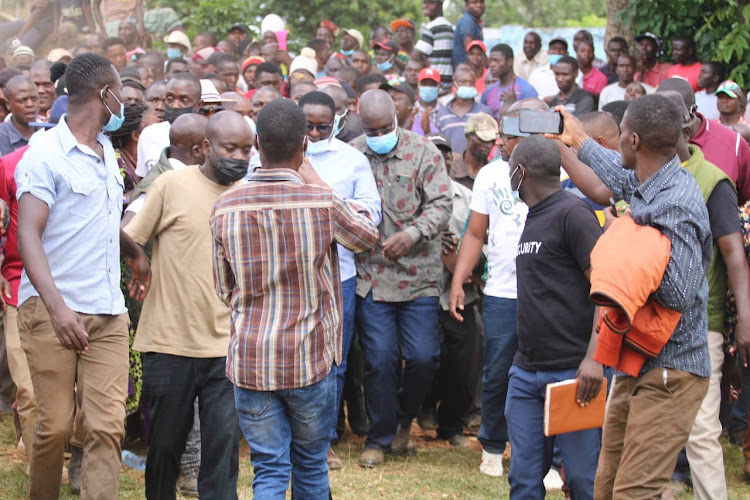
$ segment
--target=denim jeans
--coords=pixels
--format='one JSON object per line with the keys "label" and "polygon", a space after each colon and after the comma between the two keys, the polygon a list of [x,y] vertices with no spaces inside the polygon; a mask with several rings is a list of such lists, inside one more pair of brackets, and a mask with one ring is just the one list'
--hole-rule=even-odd
{"label": "denim jeans", "polygon": [[191,358],[150,352],[143,355],[143,396],[147,404],[150,425],[149,446],[145,475],[146,497],[150,499],[174,499],[176,483],[180,468],[180,457],[185,449],[187,438],[194,421],[194,401],[197,395],[199,403],[201,442],[201,458],[198,479],[198,489],[201,499],[237,499],[237,483],[239,468],[239,438],[236,412],[233,399],[233,386],[225,375],[226,358]]}
{"label": "denim jeans", "polygon": [[329,374],[320,381],[305,387],[274,391],[256,391],[235,387],[235,404],[239,415],[240,427],[250,447],[251,460],[254,470],[253,497],[258,500],[274,499],[284,500],[291,476],[293,498],[315,500],[329,497],[328,467],[326,458],[331,436],[330,431],[336,419],[336,365],[334,364]]}
{"label": "denim jeans", "polygon": [[[388,449],[395,436],[398,424],[407,425],[416,417],[422,402],[429,389],[438,366],[440,352],[438,326],[439,297],[426,297],[404,302],[374,302],[371,291],[365,298],[357,297],[356,318],[360,328],[360,341],[364,352],[365,364],[365,396],[370,425],[365,445],[372,448]],[[404,361],[403,377],[401,377],[401,360],[402,352]],[[399,389],[399,380],[403,381]]]}
{"label": "denim jeans", "polygon": [[504,452],[508,438],[508,430],[505,415],[505,407],[508,388],[508,375],[517,347],[517,300],[484,295],[483,302],[484,344],[484,366],[482,382],[482,419],[478,438],[484,450],[490,453],[499,454]]}
{"label": "denim jeans", "polygon": [[508,477],[511,488],[510,498],[529,499],[542,499],[546,496],[543,480],[552,463],[554,445],[558,444],[565,469],[565,479],[572,498],[576,500],[593,499],[593,491],[601,443],[601,429],[592,429],[549,437],[544,437],[544,407],[547,384],[575,378],[577,369],[537,371],[526,371],[514,365],[511,369],[505,409],[512,451],[512,458]]}
{"label": "denim jeans", "polygon": [[[342,282],[343,308],[342,341],[342,356],[340,365],[337,367],[336,382],[336,406],[337,412],[341,405],[347,366],[347,359],[352,343],[354,335],[354,327],[356,296],[356,276]],[[336,428],[337,419],[334,419],[332,430],[332,441],[336,442],[339,438]]]}

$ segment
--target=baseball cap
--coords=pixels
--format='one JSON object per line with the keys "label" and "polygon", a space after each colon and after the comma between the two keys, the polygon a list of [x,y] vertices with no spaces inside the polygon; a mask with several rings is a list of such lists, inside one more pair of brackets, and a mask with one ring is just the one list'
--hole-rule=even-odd
{"label": "baseball cap", "polygon": [[395,80],[389,83],[381,84],[379,88],[386,91],[393,89],[394,90],[406,94],[409,98],[413,104],[416,100],[416,96],[413,90],[409,85],[402,81],[398,80]]}
{"label": "baseball cap", "polygon": [[418,82],[425,80],[431,80],[439,84],[441,81],[441,76],[439,71],[432,67],[428,67],[421,70],[418,75]]}
{"label": "baseball cap", "polygon": [[234,100],[221,98],[214,84],[211,80],[205,79],[200,79],[201,89],[201,102],[206,103],[233,102],[237,102]]}
{"label": "baseball cap", "polygon": [[727,95],[732,98],[741,98],[741,90],[738,84],[730,80],[726,80],[720,84],[715,93],[716,94],[723,93]]}
{"label": "baseball cap", "polygon": [[398,53],[398,46],[394,41],[390,40],[382,40],[374,44],[374,48],[378,47],[386,50],[393,53]]}
{"label": "baseball cap", "polygon": [[347,34],[352,37],[356,39],[359,44],[359,46],[361,49],[364,45],[364,38],[361,32],[355,29],[343,29],[342,32]]}
{"label": "baseball cap", "polygon": [[236,23],[231,26],[227,32],[230,32],[236,29],[241,31],[247,35],[248,33],[248,28],[242,23]]}
{"label": "baseball cap", "polygon": [[219,50],[214,47],[206,47],[197,51],[192,57],[192,61],[195,62],[204,61],[204,64],[206,64],[209,57]]}
{"label": "baseball cap", "polygon": [[475,133],[482,141],[495,141],[498,137],[498,125],[493,117],[483,112],[479,112],[469,117],[464,130],[465,134]]}
{"label": "baseball cap", "polygon": [[466,48],[466,49],[467,54],[473,47],[479,47],[482,51],[482,52],[486,54],[487,50],[486,46],[483,42],[483,41],[478,40],[474,40],[468,44]]}
{"label": "baseball cap", "polygon": [[391,22],[390,26],[392,31],[395,32],[398,28],[403,27],[407,27],[413,30],[417,29],[414,22],[409,19],[401,18],[395,20]]}
{"label": "baseball cap", "polygon": [[54,63],[66,58],[70,61],[73,57],[70,52],[63,48],[54,48],[49,52],[47,56],[47,60]]}
{"label": "baseball cap", "polygon": [[651,39],[655,44],[658,50],[660,47],[660,40],[658,36],[650,32],[645,32],[636,36],[635,39],[636,42],[639,42],[645,39]]}
{"label": "baseball cap", "polygon": [[434,145],[440,149],[445,149],[452,152],[452,148],[449,140],[446,136],[442,134],[437,133],[435,134],[427,134],[426,138],[431,141]]}
{"label": "baseball cap", "polygon": [[189,39],[185,33],[176,29],[163,38],[164,43],[169,44],[176,44],[185,47],[188,53],[192,51],[192,47]]}

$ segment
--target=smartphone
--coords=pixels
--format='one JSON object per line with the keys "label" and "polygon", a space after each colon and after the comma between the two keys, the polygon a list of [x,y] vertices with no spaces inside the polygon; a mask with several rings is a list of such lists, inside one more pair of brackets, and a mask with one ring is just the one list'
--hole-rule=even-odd
{"label": "smartphone", "polygon": [[549,111],[519,110],[519,130],[524,133],[535,134],[542,134],[546,133],[555,134],[561,134],[563,130],[563,123],[562,118],[559,112]]}
{"label": "smartphone", "polygon": [[528,137],[530,134],[520,132],[519,127],[519,118],[516,116],[504,116],[502,119],[502,134],[507,136],[514,137]]}
{"label": "smartphone", "polygon": [[610,197],[609,199],[610,203],[610,206],[612,210],[613,217],[617,218],[619,216],[618,209],[615,202],[614,198]]}

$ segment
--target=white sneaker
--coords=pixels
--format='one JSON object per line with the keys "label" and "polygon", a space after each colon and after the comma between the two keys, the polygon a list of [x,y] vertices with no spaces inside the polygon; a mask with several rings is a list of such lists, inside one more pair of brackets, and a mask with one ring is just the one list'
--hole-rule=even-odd
{"label": "white sneaker", "polygon": [[561,490],[563,485],[564,484],[560,475],[556,470],[551,468],[546,475],[543,481],[546,491],[555,490]]}
{"label": "white sneaker", "polygon": [[495,454],[483,450],[481,463],[479,468],[480,472],[486,475],[494,477],[501,477],[503,474],[502,454]]}

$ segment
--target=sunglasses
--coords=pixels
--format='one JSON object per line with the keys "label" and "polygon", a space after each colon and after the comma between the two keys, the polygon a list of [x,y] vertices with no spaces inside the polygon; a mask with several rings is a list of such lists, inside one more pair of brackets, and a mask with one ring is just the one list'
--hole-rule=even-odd
{"label": "sunglasses", "polygon": [[324,134],[326,134],[332,130],[333,126],[333,124],[315,124],[307,123],[307,129],[308,133],[314,131],[312,130],[317,129],[319,133]]}

